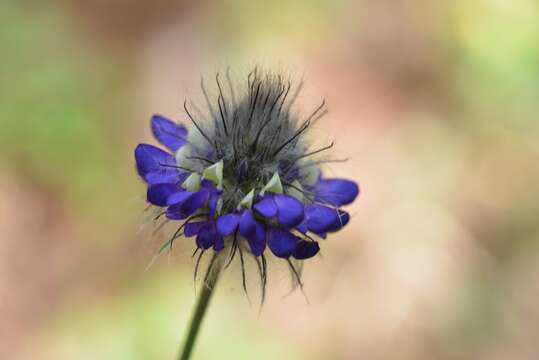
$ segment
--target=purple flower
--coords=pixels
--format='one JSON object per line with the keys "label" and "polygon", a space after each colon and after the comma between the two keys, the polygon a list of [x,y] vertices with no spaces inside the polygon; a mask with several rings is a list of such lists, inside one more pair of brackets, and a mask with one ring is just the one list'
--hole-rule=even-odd
{"label": "purple flower", "polygon": [[274,194],[270,193],[263,196],[254,206],[255,210],[261,214],[264,217],[268,219],[275,219],[280,225],[291,229],[301,223],[304,219],[304,204],[292,196],[283,194]]}
{"label": "purple flower", "polygon": [[245,90],[239,97],[225,95],[218,82],[219,96],[215,103],[208,108],[209,118],[195,118],[184,103],[186,112],[193,126],[189,129],[160,115],[154,115],[151,120],[151,132],[166,150],[147,144],[139,144],[135,150],[137,172],[147,185],[147,202],[161,209],[166,221],[181,221],[174,238],[182,234],[188,238],[194,237],[197,248],[203,252],[211,249],[218,253],[228,250],[232,261],[236,250],[249,253],[265,268],[266,247],[277,258],[303,260],[314,257],[320,250],[319,240],[343,228],[350,221],[350,215],[340,208],[354,201],[359,192],[358,184],[350,180],[322,177],[314,156],[329,149],[332,145],[316,150],[310,150],[305,136],[312,123],[325,113],[324,103],[307,118],[301,120],[291,111],[292,99],[286,99],[290,91],[289,83],[280,75],[263,75],[255,71],[249,75]]}

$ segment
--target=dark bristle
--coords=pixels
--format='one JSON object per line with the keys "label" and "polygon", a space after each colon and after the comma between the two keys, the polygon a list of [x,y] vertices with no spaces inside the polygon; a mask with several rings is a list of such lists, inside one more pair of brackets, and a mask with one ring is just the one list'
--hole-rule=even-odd
{"label": "dark bristle", "polygon": [[303,158],[305,158],[314,155],[332,148],[334,146],[334,142],[331,142],[330,144],[324,147],[305,154],[301,155],[295,159],[294,158],[294,162],[295,162]]}
{"label": "dark bristle", "polygon": [[172,168],[179,169],[189,172],[195,172],[193,171],[195,170],[191,169],[181,166],[177,165],[173,165],[161,163],[159,163],[160,166],[168,168]]}
{"label": "dark bristle", "polygon": [[159,217],[160,218],[167,213],[165,212],[167,211],[163,211],[161,212],[156,216],[155,216],[153,220],[155,221],[153,222],[157,222],[158,219],[159,221]]}
{"label": "dark bristle", "polygon": [[[283,94],[285,90],[284,86],[278,95],[275,99],[269,110],[268,114],[267,114],[265,122],[260,127],[256,135],[255,140],[252,145],[253,150],[256,150],[258,142],[263,131],[272,119],[271,115],[273,111],[275,106],[279,100],[279,99]],[[269,96],[269,91],[268,94]]]}
{"label": "dark bristle", "polygon": [[227,119],[227,110],[222,90],[219,80],[219,73],[217,73],[216,76],[216,83],[218,87],[219,91],[219,95],[217,100],[221,119],[224,131],[226,136],[228,136]]}
{"label": "dark bristle", "polygon": [[303,283],[301,279],[301,269],[298,271],[290,259],[287,259],[287,262],[294,280],[292,291],[296,289],[295,288],[299,287],[307,303],[309,303],[309,301],[304,291],[303,287]]}
{"label": "dark bristle", "polygon": [[309,120],[308,120],[304,122],[300,128],[291,138],[287,140],[276,149],[272,154],[272,156],[275,156],[289,144],[293,141],[299,136],[306,130],[307,130],[310,125],[310,124]]}
{"label": "dark bristle", "polygon": [[284,185],[298,191],[308,200],[312,203],[313,201],[314,203],[314,195],[313,193],[300,188],[292,184],[285,181],[282,181],[283,185]]}
{"label": "dark bristle", "polygon": [[161,246],[157,253],[158,255],[162,253],[168,246],[170,252],[171,250],[172,252],[172,246],[174,241],[182,235],[181,232],[188,222],[189,223],[191,220],[205,216],[201,214],[196,214],[187,218],[183,224],[178,228],[170,239]]}
{"label": "dark bristle", "polygon": [[166,219],[160,224],[158,225],[157,226],[155,221],[154,226],[155,226],[152,232],[152,236],[154,236],[161,231],[164,227],[164,226],[170,222],[170,220]]}
{"label": "dark bristle", "polygon": [[241,246],[238,246],[239,255],[240,259],[241,272],[242,276],[242,284],[243,290],[249,302],[251,304],[247,288],[246,279],[245,264],[244,260],[243,251],[241,248]]}
{"label": "dark bristle", "polygon": [[[264,74],[257,67],[248,74],[244,89],[235,87],[230,77],[230,69],[226,71],[227,86],[222,86],[220,74],[214,76],[218,95],[213,107],[203,80],[201,87],[211,117],[199,121],[189,112],[186,103],[184,106],[192,123],[201,136],[190,136],[188,140],[188,151],[184,151],[183,158],[179,160],[180,166],[200,172],[213,163],[222,160],[224,164],[223,178],[228,189],[239,188],[239,192],[223,191],[223,204],[235,207],[240,199],[239,195],[248,193],[252,189],[261,189],[277,171],[282,177],[286,173],[286,181],[293,182],[292,176],[296,176],[303,188],[311,185],[301,181],[312,178],[300,173],[301,169],[297,160],[314,155],[319,152],[307,152],[308,146],[304,135],[312,125],[312,121],[320,115],[325,105],[324,101],[303,121],[291,108],[302,87],[302,83],[294,90],[293,83],[286,77],[279,74],[270,73]],[[218,109],[216,119],[214,109]],[[205,140],[197,140],[203,136]]]}
{"label": "dark bristle", "polygon": [[343,158],[345,159],[326,159],[314,161],[304,165],[300,166],[299,168],[303,169],[307,167],[317,166],[322,164],[333,163],[343,163],[348,161],[350,159],[346,158]]}
{"label": "dark bristle", "polygon": [[248,121],[247,120],[247,125],[248,129],[251,123],[254,112],[256,108],[257,103],[260,91],[260,87],[262,86],[262,83],[259,83],[254,97],[252,101],[251,108],[251,110]]}
{"label": "dark bristle", "polygon": [[289,102],[288,105],[289,108],[293,106],[296,100],[301,92],[302,89],[304,84],[303,80],[297,85],[296,89]]}
{"label": "dark bristle", "polygon": [[236,252],[238,248],[238,239],[237,234],[238,236],[238,231],[236,230],[234,234],[234,238],[230,252],[229,258],[225,266],[225,269],[229,267],[233,260],[235,256]]}
{"label": "dark bristle", "polygon": [[262,267],[263,273],[262,280],[263,278],[262,287],[262,291],[261,306],[264,302],[266,297],[267,279],[267,273],[268,275],[267,268],[267,263],[266,259],[264,255],[261,255]]}
{"label": "dark bristle", "polygon": [[288,94],[291,88],[291,82],[288,82],[288,87],[287,85],[286,91],[283,97],[277,114],[277,118],[279,118],[281,113],[281,111],[286,100]]}
{"label": "dark bristle", "polygon": [[187,100],[185,100],[184,103],[184,109],[186,113],[192,122],[203,137],[207,140],[209,144],[213,146],[212,142],[211,141],[208,136],[204,133],[200,127],[194,119],[190,113],[187,107]]}
{"label": "dark bristle", "polygon": [[227,81],[229,88],[232,105],[233,106],[235,106],[236,102],[234,86],[233,86],[230,75],[230,67],[227,67],[226,75]]}
{"label": "dark bristle", "polygon": [[258,267],[260,277],[261,293],[260,306],[260,311],[265,301],[266,292],[267,278],[267,264],[264,255],[257,257],[253,255]]}
{"label": "dark bristle", "polygon": [[170,251],[171,253],[174,240],[181,236],[180,234],[186,223],[184,223],[178,228],[170,239],[162,245],[158,252],[158,256],[159,255],[167,248],[169,249],[169,253]]}
{"label": "dark bristle", "polygon": [[206,105],[210,113],[212,119],[216,120],[216,115],[215,111],[211,102],[207,91],[204,83],[204,79],[202,78],[201,77],[200,85],[204,98],[206,102]]}
{"label": "dark bristle", "polygon": [[210,165],[216,162],[207,158],[198,156],[186,156],[186,159],[193,160],[199,160],[204,161]]}
{"label": "dark bristle", "polygon": [[325,99],[323,99],[322,103],[319,105],[309,117],[306,121],[311,121],[314,116],[322,109],[325,107]]}

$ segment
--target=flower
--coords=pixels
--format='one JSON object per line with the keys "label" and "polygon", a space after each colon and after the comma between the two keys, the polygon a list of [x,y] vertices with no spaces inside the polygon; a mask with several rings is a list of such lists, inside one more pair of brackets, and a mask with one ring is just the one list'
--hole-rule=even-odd
{"label": "flower", "polygon": [[319,241],[329,234],[340,230],[349,222],[350,216],[341,207],[354,201],[359,191],[358,185],[351,180],[323,177],[319,169],[320,162],[312,158],[334,145],[311,151],[304,136],[312,124],[326,112],[324,102],[309,116],[302,121],[291,108],[301,87],[297,88],[294,95],[287,101],[292,85],[280,75],[270,74],[262,75],[256,70],[249,74],[244,92],[236,93],[227,72],[229,95],[225,96],[217,74],[216,81],[219,92],[215,105],[211,101],[202,82],[202,89],[208,104],[208,115],[198,113],[195,119],[185,101],[184,108],[193,125],[190,130],[160,115],[154,115],[151,120],[151,132],[166,150],[147,144],[139,144],[134,151],[138,173],[147,185],[147,202],[158,208],[168,221],[181,221],[181,225],[169,244],[178,236],[195,237],[197,250],[221,252],[230,249],[230,262],[238,249],[243,262],[243,252],[247,251],[264,267],[261,276],[265,277],[267,248],[276,257],[286,259],[298,275],[290,260],[304,260],[314,257],[320,250]]}

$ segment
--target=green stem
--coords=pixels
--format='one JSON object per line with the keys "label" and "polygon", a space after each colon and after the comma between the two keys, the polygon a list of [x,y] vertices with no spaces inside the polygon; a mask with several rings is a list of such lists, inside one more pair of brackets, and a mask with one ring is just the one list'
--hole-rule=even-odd
{"label": "green stem", "polygon": [[212,295],[220,275],[221,271],[221,258],[215,253],[208,267],[207,273],[206,273],[199,298],[194,312],[186,339],[182,350],[178,359],[183,360],[189,360],[203,319]]}

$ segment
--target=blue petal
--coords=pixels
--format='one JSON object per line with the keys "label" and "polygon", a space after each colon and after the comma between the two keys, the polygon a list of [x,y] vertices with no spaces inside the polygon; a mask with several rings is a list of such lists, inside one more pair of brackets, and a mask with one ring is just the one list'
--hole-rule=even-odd
{"label": "blue petal", "polygon": [[147,194],[147,199],[151,204],[159,206],[166,206],[168,197],[174,193],[178,190],[177,186],[174,184],[161,183],[161,184],[152,185],[148,187]]}
{"label": "blue petal", "polygon": [[334,179],[324,179],[320,178],[314,187],[315,197],[316,200],[322,202],[332,205],[337,206],[345,205],[351,203],[357,196],[359,192],[359,186],[354,182],[349,180],[333,178]]}
{"label": "blue petal", "polygon": [[231,235],[236,229],[238,227],[239,219],[240,221],[240,216],[236,214],[227,214],[222,216],[217,219],[217,230],[220,235],[225,236]]}
{"label": "blue petal", "polygon": [[144,180],[150,184],[165,183],[175,183],[179,182],[189,174],[175,167],[176,163],[175,158],[170,154],[154,146],[146,144],[139,144],[135,150],[135,157],[137,166],[137,170],[140,176],[144,178]]}
{"label": "blue petal", "polygon": [[201,187],[207,188],[208,190],[212,189],[217,191],[217,190],[213,182],[207,179],[202,179],[200,183],[201,183]]}
{"label": "blue petal", "polygon": [[267,236],[267,242],[270,249],[275,256],[283,258],[288,258],[292,253],[296,247],[299,239],[288,231],[280,228],[273,228],[268,231]]}
{"label": "blue petal", "polygon": [[209,194],[207,190],[201,189],[193,194],[184,201],[181,206],[181,211],[189,216],[197,210],[205,206],[208,200]]}
{"label": "blue petal", "polygon": [[246,208],[240,218],[239,227],[239,228],[241,235],[247,238],[248,237],[255,233],[256,229],[256,221],[253,215],[251,210],[247,209]]}
{"label": "blue petal", "polygon": [[246,208],[240,218],[239,227],[240,233],[243,237],[247,239],[253,255],[257,256],[261,255],[264,251],[266,246],[266,232],[264,226],[254,218],[252,211]]}
{"label": "blue petal", "polygon": [[220,196],[220,194],[211,193],[208,201],[209,215],[211,217],[215,217],[215,215],[217,208],[218,203]]}
{"label": "blue petal", "polygon": [[305,209],[306,225],[308,230],[314,233],[324,233],[333,227],[335,223],[339,221],[339,214],[337,209],[333,209],[322,205],[313,204],[305,205]]}
{"label": "blue petal", "polygon": [[182,210],[181,208],[181,204],[177,204],[175,205],[169,206],[166,211],[166,217],[172,220],[181,220],[185,219],[190,215],[185,214]]}
{"label": "blue petal", "polygon": [[266,218],[273,218],[278,215],[277,214],[278,210],[272,195],[266,195],[260,199],[254,206],[255,210],[259,213]]}
{"label": "blue petal", "polygon": [[168,169],[163,169],[155,171],[149,173],[144,177],[147,183],[151,185],[156,184],[161,184],[165,183],[174,184],[182,183],[187,177],[189,173],[180,171],[176,169],[170,168],[166,168]]}
{"label": "blue petal", "polygon": [[303,221],[304,217],[304,211],[303,204],[298,200],[294,197],[288,195],[280,194],[275,194],[274,199],[275,203],[278,209],[278,217],[279,223],[285,226],[289,227],[293,227],[299,224]]}
{"label": "blue petal", "polygon": [[302,240],[298,242],[296,247],[292,254],[294,258],[301,260],[310,258],[314,256],[319,252],[320,248],[318,243],[314,241],[308,241]]}
{"label": "blue petal", "polygon": [[181,190],[169,196],[167,200],[167,204],[170,205],[176,205],[181,204],[185,201],[192,195],[195,193],[185,190]]}
{"label": "blue petal", "polygon": [[161,170],[165,167],[159,164],[174,165],[175,163],[175,158],[170,154],[154,146],[147,144],[139,144],[135,150],[135,157],[137,166],[137,170],[140,176],[145,177],[145,175],[151,172]]}
{"label": "blue petal", "polygon": [[300,232],[304,234],[308,232],[307,221],[307,219],[304,219],[304,221],[296,226],[295,228]]}
{"label": "blue petal", "polygon": [[210,222],[201,227],[199,231],[197,236],[196,241],[198,247],[203,249],[207,249],[214,245],[217,235],[214,224]]}
{"label": "blue petal", "polygon": [[202,180],[202,187],[208,191],[209,193],[208,205],[209,211],[209,216],[214,218],[217,208],[218,201],[222,193],[222,191],[217,189],[214,184],[210,181],[206,180]]}
{"label": "blue petal", "polygon": [[213,247],[215,251],[219,251],[224,249],[224,239],[221,235],[217,234],[216,233],[215,241]]}
{"label": "blue petal", "polygon": [[171,219],[183,219],[188,216],[192,215],[195,211],[205,206],[207,202],[209,194],[205,188],[196,192],[192,192],[184,190],[175,193],[169,196],[167,200],[167,204],[170,205],[167,211],[167,216]]}
{"label": "blue petal", "polygon": [[255,231],[250,234],[247,238],[248,243],[251,249],[252,254],[255,256],[260,256],[264,251],[266,247],[266,231],[264,226],[260,222],[256,221],[255,224]]}
{"label": "blue petal", "polygon": [[162,144],[174,152],[186,143],[187,134],[187,130],[183,125],[177,124],[170,120],[162,116],[158,115],[154,115],[151,120],[151,128],[154,135],[159,141]]}
{"label": "blue petal", "polygon": [[202,227],[209,223],[207,222],[209,221],[200,221],[196,222],[190,222],[185,225],[184,231],[184,235],[187,237],[191,237],[197,235]]}
{"label": "blue petal", "polygon": [[327,232],[335,232],[341,229],[349,222],[350,218],[349,214],[345,211],[339,210],[339,215],[333,223],[327,230]]}

